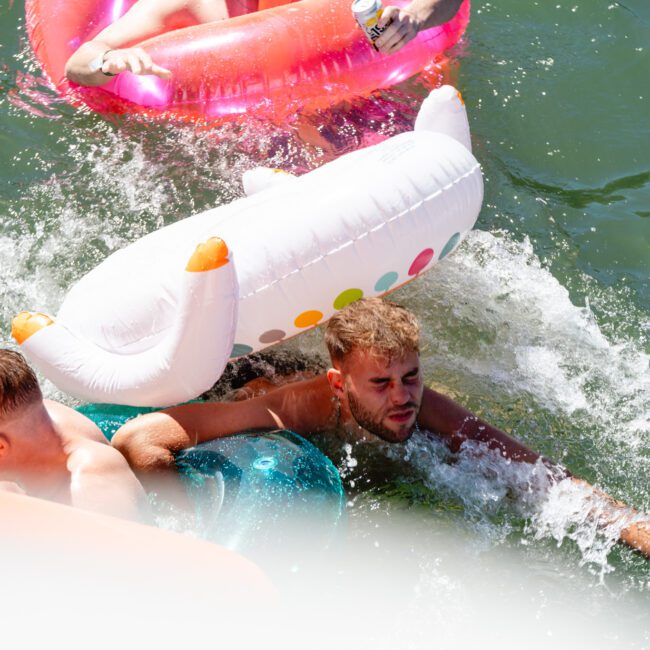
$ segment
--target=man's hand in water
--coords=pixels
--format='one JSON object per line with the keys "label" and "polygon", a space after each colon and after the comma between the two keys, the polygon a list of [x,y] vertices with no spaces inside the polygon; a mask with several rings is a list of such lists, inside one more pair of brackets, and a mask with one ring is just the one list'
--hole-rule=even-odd
{"label": "man's hand in water", "polygon": [[601,518],[601,524],[605,526],[618,523],[622,526],[619,535],[619,540],[634,549],[640,552],[650,559],[650,513],[640,513],[623,502],[615,499],[606,493],[583,480],[572,477],[571,482],[588,491],[598,499],[606,508],[594,508],[594,512]]}
{"label": "man's hand in water", "polygon": [[103,56],[101,70],[104,74],[111,75],[115,75],[128,70],[137,75],[154,75],[164,79],[169,79],[172,75],[171,71],[154,63],[149,54],[141,48],[125,48],[121,49],[108,50]]}

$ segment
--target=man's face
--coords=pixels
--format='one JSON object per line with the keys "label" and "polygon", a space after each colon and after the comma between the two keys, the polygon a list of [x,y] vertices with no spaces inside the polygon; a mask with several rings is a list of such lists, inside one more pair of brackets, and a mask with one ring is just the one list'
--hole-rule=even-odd
{"label": "man's face", "polygon": [[423,388],[419,357],[416,352],[408,352],[403,357],[391,360],[373,355],[364,350],[354,350],[345,360],[337,372],[340,383],[336,384],[337,377],[332,376],[330,380],[333,390],[341,399],[346,401],[352,416],[361,427],[388,442],[402,442],[408,439],[413,431],[422,400]]}

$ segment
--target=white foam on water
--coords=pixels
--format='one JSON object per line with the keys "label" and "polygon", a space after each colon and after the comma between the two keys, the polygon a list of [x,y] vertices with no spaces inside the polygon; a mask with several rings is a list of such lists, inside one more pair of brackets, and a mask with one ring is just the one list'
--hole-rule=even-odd
{"label": "white foam on water", "polygon": [[436,309],[451,314],[453,321],[432,326],[433,337],[443,330],[468,325],[483,336],[465,355],[455,355],[453,359],[455,367],[482,377],[512,393],[528,392],[548,409],[560,409],[569,415],[580,410],[587,410],[591,419],[605,421],[615,430],[627,436],[629,444],[634,444],[638,435],[650,432],[650,415],[648,411],[648,391],[650,387],[649,358],[635,341],[610,341],[603,334],[589,305],[577,306],[572,303],[568,291],[540,262],[529,240],[515,241],[506,233],[490,233],[478,230],[471,232],[461,251],[427,275],[418,294],[429,294],[433,304],[425,316],[428,325],[437,321]]}
{"label": "white foam on water", "polygon": [[[649,475],[646,450],[650,441],[648,356],[637,341],[612,340],[604,335],[589,305],[574,306],[568,292],[540,262],[528,240],[514,241],[508,234],[473,231],[458,252],[427,275],[420,284],[406,291],[421,315],[426,348],[436,352],[425,359],[425,370],[434,377],[441,372],[465,379],[464,384],[482,391],[489,421],[489,394],[502,403],[526,397],[527,411],[509,416],[537,425],[547,437],[563,436],[564,430],[554,430],[554,426],[570,425],[574,431],[567,443],[576,456],[599,463],[595,475],[600,487],[642,510],[650,508],[650,484],[632,479]],[[487,454],[469,444],[453,462],[431,441],[415,435],[405,449],[407,459],[419,469],[432,491],[447,493],[464,505],[465,517],[483,527],[493,542],[506,538],[516,517],[525,517],[527,534],[537,539],[573,540],[580,550],[582,564],[588,564],[600,578],[612,569],[607,558],[630,515],[612,516],[609,504],[571,481],[551,480],[544,467],[508,463],[492,452]],[[526,436],[526,427],[515,422],[518,434]]]}
{"label": "white foam on water", "polygon": [[644,520],[643,516],[614,507],[610,500],[588,486],[566,478],[551,485],[549,490],[539,500],[530,520],[530,528],[537,540],[549,535],[560,544],[566,539],[572,539],[578,546],[582,556],[582,564],[589,563],[598,568],[601,579],[612,569],[607,560],[608,554],[618,539],[622,530],[634,522]]}
{"label": "white foam on water", "polygon": [[527,545],[530,540],[554,539],[559,546],[566,541],[575,542],[580,553],[579,566],[587,565],[600,581],[614,568],[608,562],[609,554],[619,538],[622,529],[643,517],[630,511],[614,507],[610,499],[587,484],[563,477],[561,471],[552,471],[541,461],[535,464],[517,463],[504,459],[496,450],[487,450],[479,443],[467,442],[458,454],[452,456],[439,440],[431,439],[426,433],[417,433],[402,447],[386,447],[386,453],[409,462],[432,492],[447,499],[447,503],[459,502],[463,504],[464,517],[480,535],[481,546],[484,550],[506,542],[510,536],[525,534],[520,543]]}
{"label": "white foam on water", "polygon": [[[528,240],[515,241],[506,233],[473,232],[459,250],[401,294],[421,315],[426,342],[425,367],[445,369],[456,376],[472,378],[506,395],[528,394],[543,412],[562,415],[584,429],[584,437],[602,441],[615,440],[629,450],[627,461],[639,476],[647,476],[649,459],[642,456],[650,435],[647,402],[649,384],[648,357],[636,341],[617,340],[604,335],[589,305],[574,306],[566,288],[542,265]],[[12,207],[5,224],[33,220],[31,227],[19,231],[3,227],[0,236],[0,259],[4,281],[0,291],[1,318],[6,323],[22,308],[56,313],[70,283],[82,276],[110,253],[167,222],[178,219],[180,211],[194,212],[196,184],[202,184],[215,204],[237,197],[240,172],[252,165],[266,145],[259,140],[233,153],[231,141],[181,130],[161,149],[144,139],[133,141],[105,126],[94,142],[71,142],[67,152],[74,170],[53,174]],[[583,562],[595,565],[599,574],[608,571],[607,557],[618,532],[593,525],[592,506],[576,492],[548,484],[541,467],[516,468],[489,454],[481,457],[468,447],[452,464],[441,449],[416,437],[407,446],[407,458],[424,477],[430,490],[443,491],[463,505],[466,518],[482,531],[483,546],[490,548],[506,540],[522,516],[528,521],[530,538],[573,539],[579,546]],[[296,167],[312,164],[314,159],[287,141],[284,152],[271,161],[276,165],[293,157]],[[634,495],[637,507],[650,507],[649,485],[640,485]],[[47,396],[67,399],[46,383]],[[272,134],[266,144],[273,149]],[[514,519],[501,515],[512,511]]]}

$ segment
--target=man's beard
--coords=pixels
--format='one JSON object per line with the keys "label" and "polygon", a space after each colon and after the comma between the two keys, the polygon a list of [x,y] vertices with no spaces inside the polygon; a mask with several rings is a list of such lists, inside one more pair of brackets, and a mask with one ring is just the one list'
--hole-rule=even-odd
{"label": "man's beard", "polygon": [[[398,433],[383,425],[382,420],[378,421],[374,418],[372,413],[361,404],[350,390],[347,395],[350,411],[354,419],[359,426],[370,433],[388,442],[392,443],[405,441],[411,436],[415,428],[417,416],[408,430],[406,435],[402,437]],[[416,411],[416,415],[419,411],[419,405],[414,402],[408,402],[404,407],[413,407]]]}

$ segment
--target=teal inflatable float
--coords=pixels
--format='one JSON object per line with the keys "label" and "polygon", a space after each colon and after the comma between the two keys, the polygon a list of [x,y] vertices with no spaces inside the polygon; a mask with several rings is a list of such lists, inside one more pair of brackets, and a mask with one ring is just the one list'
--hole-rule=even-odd
{"label": "teal inflatable float", "polygon": [[[200,536],[238,550],[279,542],[284,538],[309,531],[310,537],[326,541],[340,525],[344,511],[344,493],[338,471],[330,461],[310,442],[287,429],[261,432],[247,432],[207,442],[182,451],[176,456],[177,465],[195,510],[195,532]],[[114,405],[88,404],[77,409],[96,423],[109,440],[124,423],[136,416],[157,410]]]}

